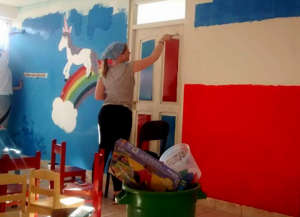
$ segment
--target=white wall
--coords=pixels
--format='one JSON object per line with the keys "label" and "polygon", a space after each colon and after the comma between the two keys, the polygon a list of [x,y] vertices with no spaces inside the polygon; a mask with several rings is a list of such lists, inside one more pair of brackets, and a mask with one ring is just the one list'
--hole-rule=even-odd
{"label": "white wall", "polygon": [[70,0],[54,0],[50,1],[44,2],[21,8],[17,18],[17,24],[20,25],[23,21],[25,19],[30,18],[34,18],[38,17],[43,16],[46,14],[60,12],[64,12],[68,15],[69,11],[73,9],[75,9],[79,12],[85,15],[92,9],[94,5],[99,4],[110,7],[113,7],[115,11],[113,12],[115,13],[119,12],[120,8],[124,9],[128,12],[129,8],[128,1],[112,0],[90,0],[86,1],[80,0],[72,0],[70,3]]}
{"label": "white wall", "polygon": [[205,27],[194,27],[195,5],[200,1],[194,0],[187,0],[187,17],[184,34],[183,67],[183,83],[221,84],[272,84],[295,85],[300,84],[300,18],[279,18],[261,21],[262,22],[248,22]]}
{"label": "white wall", "polygon": [[9,6],[0,4],[0,17],[2,17],[8,19],[15,19],[17,16],[18,12],[18,8],[16,7]]}

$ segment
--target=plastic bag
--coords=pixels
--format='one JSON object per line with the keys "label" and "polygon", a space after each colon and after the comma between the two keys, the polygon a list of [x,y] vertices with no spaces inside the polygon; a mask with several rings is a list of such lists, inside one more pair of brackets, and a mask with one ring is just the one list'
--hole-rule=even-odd
{"label": "plastic bag", "polygon": [[193,183],[198,182],[201,176],[201,172],[194,158],[191,153],[189,146],[186,144],[176,144],[165,151],[162,155],[159,160],[165,163],[167,166],[180,173],[182,178],[188,183]]}

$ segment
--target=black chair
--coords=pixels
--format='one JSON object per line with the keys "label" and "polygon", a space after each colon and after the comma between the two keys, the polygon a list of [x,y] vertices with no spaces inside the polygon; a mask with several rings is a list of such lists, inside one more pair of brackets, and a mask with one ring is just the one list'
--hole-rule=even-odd
{"label": "black chair", "polygon": [[144,150],[153,156],[157,158],[166,150],[167,139],[169,131],[169,125],[166,121],[160,120],[156,120],[154,121],[149,121],[144,124],[141,128],[140,133],[140,135],[137,147],[142,148],[143,143],[144,141],[159,140],[161,141],[160,146],[160,150],[159,155],[148,150]]}
{"label": "black chair", "polygon": [[[141,128],[140,133],[140,135],[137,147],[142,149],[142,145],[144,141],[159,140],[161,141],[160,146],[160,151],[159,155],[156,153],[152,152],[148,150],[143,150],[145,151],[157,159],[159,159],[160,155],[166,150],[167,139],[169,131],[169,125],[166,121],[160,120],[157,120],[153,121],[149,121],[145,123],[144,124]],[[107,172],[106,182],[105,186],[104,197],[107,197],[108,193],[109,186],[110,176],[109,172]]]}

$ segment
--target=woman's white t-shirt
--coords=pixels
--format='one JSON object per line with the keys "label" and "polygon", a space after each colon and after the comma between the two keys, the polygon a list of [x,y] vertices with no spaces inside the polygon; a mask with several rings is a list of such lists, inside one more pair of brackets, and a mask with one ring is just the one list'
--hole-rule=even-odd
{"label": "woman's white t-shirt", "polygon": [[104,101],[104,104],[108,104],[121,105],[127,106],[129,108],[133,107],[132,106],[134,86],[135,81],[134,79],[133,66],[132,62],[125,62],[109,68],[106,78],[102,77],[102,81],[105,88],[105,91],[106,97]]}

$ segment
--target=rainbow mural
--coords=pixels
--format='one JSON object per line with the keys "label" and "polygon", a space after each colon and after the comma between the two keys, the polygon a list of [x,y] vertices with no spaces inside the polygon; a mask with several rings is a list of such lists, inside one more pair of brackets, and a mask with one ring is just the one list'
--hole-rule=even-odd
{"label": "rainbow mural", "polygon": [[[80,104],[90,95],[94,94],[94,92],[98,79],[101,74],[96,73],[92,73],[88,78],[86,75],[86,69],[83,65],[74,73],[72,75],[65,84],[59,97],[57,97],[53,100],[52,107],[52,114],[51,114],[53,122],[67,133],[70,133],[76,128],[78,112],[77,110]],[[101,60],[98,60],[98,67],[100,68],[101,64]]]}
{"label": "rainbow mural", "polygon": [[[63,101],[67,101],[67,100],[73,103],[75,109],[76,108],[77,109],[83,100],[88,96],[94,93],[94,92],[99,75],[99,74],[92,73],[91,77],[86,77],[86,70],[83,66],[77,70],[68,80],[65,85],[61,93],[60,97]],[[99,69],[101,65],[101,60],[98,60]]]}

